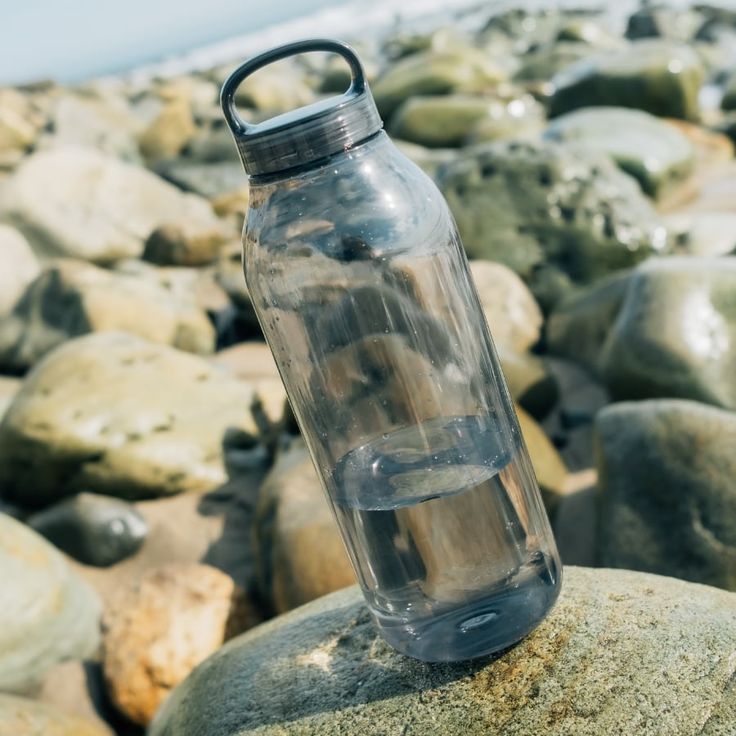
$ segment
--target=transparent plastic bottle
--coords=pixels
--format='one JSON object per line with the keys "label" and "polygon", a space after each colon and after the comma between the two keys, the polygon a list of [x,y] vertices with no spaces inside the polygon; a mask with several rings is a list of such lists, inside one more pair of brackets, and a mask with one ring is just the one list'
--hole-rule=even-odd
{"label": "transparent plastic bottle", "polygon": [[[244,232],[244,265],[248,289],[265,336],[275,358],[300,427],[332,507],[365,598],[383,637],[402,653],[427,661],[463,660],[501,650],[520,640],[544,618],[559,594],[561,566],[531,464],[451,214],[434,182],[397,150],[385,133],[356,55],[345,44],[318,39],[289,45],[256,57],[236,70],[222,88],[223,108],[249,176],[250,202]],[[354,76],[345,94],[254,125],[243,122],[235,108],[233,95],[244,78],[271,61],[306,51],[330,51],[344,56]]]}

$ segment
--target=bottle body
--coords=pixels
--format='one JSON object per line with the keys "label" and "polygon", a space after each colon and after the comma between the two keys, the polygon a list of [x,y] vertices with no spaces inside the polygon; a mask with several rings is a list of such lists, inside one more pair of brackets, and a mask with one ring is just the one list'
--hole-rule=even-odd
{"label": "bottle body", "polygon": [[429,661],[450,661],[488,654],[513,644],[536,626],[557,598],[561,569],[552,534],[485,320],[449,210],[433,183],[398,151],[383,132],[368,141],[300,174],[251,180],[251,200],[244,236],[246,278],[253,304],[284,381],[292,406],[331,504],[367,602],[384,637],[401,652]]}

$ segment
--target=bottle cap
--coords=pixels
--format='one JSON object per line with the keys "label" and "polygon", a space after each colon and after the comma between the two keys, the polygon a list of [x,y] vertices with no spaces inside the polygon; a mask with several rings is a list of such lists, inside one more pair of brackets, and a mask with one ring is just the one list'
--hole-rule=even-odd
{"label": "bottle cap", "polygon": [[[326,39],[314,39],[291,43],[265,52],[248,60],[234,71],[223,84],[221,95],[221,103],[226,120],[231,130],[246,172],[250,176],[276,173],[317,162],[339,152],[347,150],[378,132],[383,126],[359,60],[352,48],[343,42]],[[296,54],[314,51],[333,52],[343,57],[351,68],[351,84],[344,93],[277,116],[256,124],[248,123],[241,118],[236,109],[234,99],[237,88],[247,77],[270,63]]]}

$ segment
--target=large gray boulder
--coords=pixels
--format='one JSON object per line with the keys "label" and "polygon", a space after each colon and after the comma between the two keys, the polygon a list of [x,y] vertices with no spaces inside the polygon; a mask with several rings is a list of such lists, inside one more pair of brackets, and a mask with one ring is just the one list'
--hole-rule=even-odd
{"label": "large gray boulder", "polygon": [[0,649],[0,692],[24,693],[39,683],[46,671],[62,660],[92,656],[99,643],[100,602],[93,590],[72,572],[63,556],[37,533],[7,515],[0,513]]}
{"label": "large gray boulder", "polygon": [[736,414],[682,399],[616,403],[603,409],[596,417],[597,451],[601,501],[599,547],[603,565],[647,571],[736,590],[736,444]]}
{"label": "large gray boulder", "polygon": [[208,202],[192,194],[185,194],[147,170],[89,148],[69,146],[37,151],[26,158],[0,188],[0,218],[17,227],[27,238],[36,252],[41,255],[76,257],[102,263],[141,255],[145,240],[159,224],[195,217],[205,222],[214,221],[214,214]]}
{"label": "large gray boulder", "polygon": [[549,319],[547,335],[550,350],[582,363],[602,378],[616,399],[629,399],[667,397],[691,399],[731,409],[736,408],[736,374],[732,368],[736,359],[736,314],[731,296],[736,288],[736,257],[671,257],[650,259],[630,273],[612,277],[579,294],[555,310]]}
{"label": "large gray boulder", "polygon": [[523,276],[529,276],[535,267],[545,263],[560,269],[575,281],[584,282],[618,269],[633,265],[648,255],[666,247],[667,234],[650,204],[632,179],[618,170],[608,157],[576,151],[554,143],[498,142],[465,150],[437,173],[439,183],[456,219],[468,256],[502,262]]}
{"label": "large gray boulder", "polygon": [[608,336],[600,360],[601,372],[614,398],[625,399],[665,397],[688,398],[732,409],[736,408],[736,307],[733,296],[736,291],[736,257],[707,258],[675,257],[651,260],[636,270],[629,280],[624,301]]}
{"label": "large gray boulder", "polygon": [[226,375],[202,358],[122,333],[100,333],[75,339],[56,349],[35,367],[12,402],[0,426],[0,493],[26,506],[41,506],[91,488],[99,493],[131,499],[149,498],[186,491],[208,491],[227,481],[223,446],[253,446],[261,435],[251,412],[253,393],[249,385]]}
{"label": "large gray boulder", "polygon": [[736,658],[736,595],[719,590],[642,573],[567,567],[562,595],[546,621],[521,643],[498,658],[454,665],[430,666],[399,655],[379,638],[357,587],[330,595],[237,637],[198,667],[165,703],[151,727],[150,736],[289,736],[377,736],[385,734],[464,736],[548,736],[632,734],[643,736],[726,736],[732,731],[736,709],[733,675]]}

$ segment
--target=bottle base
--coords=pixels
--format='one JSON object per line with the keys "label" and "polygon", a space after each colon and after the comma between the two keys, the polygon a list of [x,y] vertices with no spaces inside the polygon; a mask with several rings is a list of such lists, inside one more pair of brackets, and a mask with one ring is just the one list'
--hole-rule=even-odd
{"label": "bottle base", "polygon": [[404,620],[374,612],[374,617],[383,638],[402,654],[428,662],[453,662],[473,659],[498,653],[516,644],[535,629],[549,613],[557,599],[561,583],[559,571],[555,568],[546,570],[546,574],[519,582],[462,606],[423,620]]}

